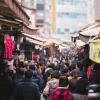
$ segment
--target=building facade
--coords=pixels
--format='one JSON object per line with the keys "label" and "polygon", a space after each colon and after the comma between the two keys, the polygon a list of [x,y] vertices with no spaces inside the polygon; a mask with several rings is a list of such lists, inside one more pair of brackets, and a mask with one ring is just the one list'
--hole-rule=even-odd
{"label": "building facade", "polygon": [[100,20],[100,0],[94,0],[94,9],[95,11],[94,12],[95,20]]}
{"label": "building facade", "polygon": [[25,11],[30,18],[30,19],[29,22],[30,20],[29,27],[29,28],[34,29],[36,29],[36,4],[35,0],[18,0],[18,1]]}
{"label": "building facade", "polygon": [[93,12],[88,11],[91,9],[89,8],[90,6],[88,2],[88,0],[57,0],[57,19],[56,23],[57,27],[56,28],[56,32],[59,33],[63,34],[73,32],[78,30],[82,27],[83,27],[88,24],[91,20],[93,18],[89,18],[90,16]]}
{"label": "building facade", "polygon": [[37,21],[36,26],[40,28],[44,26],[45,18],[45,0],[37,0],[35,1],[36,5],[36,23]]}
{"label": "building facade", "polygon": [[[74,32],[78,30],[83,27],[89,23],[92,23],[94,20],[94,3],[93,1],[95,0],[51,0],[50,15],[50,28],[51,26],[52,35],[55,37],[61,38],[61,37],[66,39],[63,40],[68,40],[70,37],[70,33]],[[68,38],[65,38],[66,37]]]}

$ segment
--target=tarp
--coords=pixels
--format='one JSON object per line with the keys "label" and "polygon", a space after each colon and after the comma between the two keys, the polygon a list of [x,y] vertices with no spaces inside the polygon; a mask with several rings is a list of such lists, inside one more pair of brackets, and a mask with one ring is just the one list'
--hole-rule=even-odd
{"label": "tarp", "polygon": [[31,43],[37,44],[43,46],[43,42],[41,42],[28,38],[25,39]]}
{"label": "tarp", "polygon": [[82,32],[79,33],[84,36],[90,36],[88,37],[92,36],[96,36],[99,35],[100,31],[100,27],[95,27],[97,28],[91,28],[93,29],[86,30]]}
{"label": "tarp", "polygon": [[37,36],[24,33],[22,33],[23,35],[30,38],[38,41],[42,42],[46,41],[44,39]]}
{"label": "tarp", "polygon": [[85,45],[86,43],[81,40],[76,40],[76,45],[79,47],[81,47]]}
{"label": "tarp", "polygon": [[100,63],[100,43],[93,42],[95,43],[90,43],[90,47],[89,58],[93,61],[97,63]]}

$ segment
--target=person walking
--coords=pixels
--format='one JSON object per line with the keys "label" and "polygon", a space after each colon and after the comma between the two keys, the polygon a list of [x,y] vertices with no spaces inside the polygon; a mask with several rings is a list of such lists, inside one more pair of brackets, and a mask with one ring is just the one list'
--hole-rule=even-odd
{"label": "person walking", "polygon": [[31,70],[27,70],[25,73],[25,77],[24,81],[19,83],[16,87],[14,93],[14,99],[17,100],[40,100],[40,94],[38,86],[34,83],[32,81],[32,71]]}
{"label": "person walking", "polygon": [[65,76],[60,76],[59,83],[59,87],[57,87],[57,89],[51,94],[50,99],[51,100],[74,100],[73,97],[72,93],[68,90],[69,86],[68,85],[68,78]]}

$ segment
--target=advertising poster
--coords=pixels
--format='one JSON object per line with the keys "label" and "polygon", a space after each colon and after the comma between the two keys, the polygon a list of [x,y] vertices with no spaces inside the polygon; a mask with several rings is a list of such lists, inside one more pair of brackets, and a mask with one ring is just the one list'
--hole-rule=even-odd
{"label": "advertising poster", "polygon": [[93,61],[97,63],[100,63],[100,43],[90,43],[90,51],[89,58]]}

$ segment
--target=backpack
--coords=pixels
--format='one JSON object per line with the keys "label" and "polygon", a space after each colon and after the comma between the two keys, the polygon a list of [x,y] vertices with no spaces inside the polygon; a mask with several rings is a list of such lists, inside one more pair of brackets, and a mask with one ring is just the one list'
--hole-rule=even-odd
{"label": "backpack", "polygon": [[73,100],[73,96],[71,92],[70,92],[66,89],[61,88],[57,88],[55,92],[51,95],[50,100]]}

